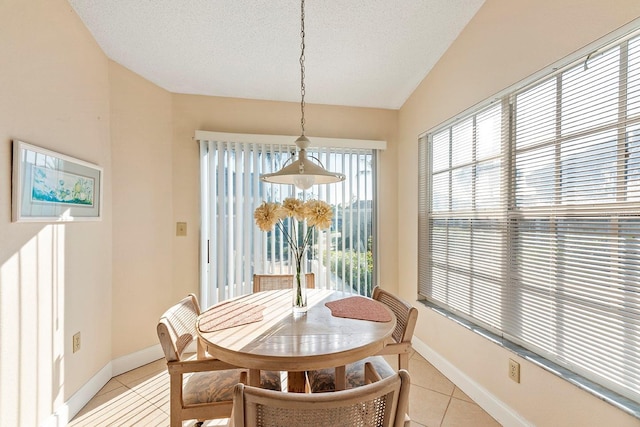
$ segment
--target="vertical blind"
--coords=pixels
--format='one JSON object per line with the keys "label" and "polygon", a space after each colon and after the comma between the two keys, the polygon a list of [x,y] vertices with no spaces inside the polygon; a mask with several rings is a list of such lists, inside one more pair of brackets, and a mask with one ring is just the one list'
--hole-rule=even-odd
{"label": "vertical blind", "polygon": [[640,36],[630,35],[590,56],[506,95],[498,101],[420,138],[420,234],[419,283],[421,295],[567,368],[634,401],[640,400]]}
{"label": "vertical blind", "polygon": [[288,274],[292,273],[288,247],[281,233],[277,228],[269,232],[261,232],[254,222],[253,212],[263,202],[281,202],[288,197],[295,197],[303,200],[318,199],[328,202],[334,209],[333,223],[329,230],[317,233],[311,243],[307,271],[314,272],[316,287],[341,290],[367,295],[371,292],[373,277],[373,247],[375,232],[375,150],[364,148],[343,149],[327,148],[308,150],[309,156],[317,157],[327,169],[345,173],[346,181],[336,184],[315,186],[305,192],[292,186],[264,183],[258,179],[261,174],[278,171],[291,156],[296,148],[288,145],[212,140],[200,140],[201,181],[201,301],[205,307],[223,300],[252,292],[252,274]]}

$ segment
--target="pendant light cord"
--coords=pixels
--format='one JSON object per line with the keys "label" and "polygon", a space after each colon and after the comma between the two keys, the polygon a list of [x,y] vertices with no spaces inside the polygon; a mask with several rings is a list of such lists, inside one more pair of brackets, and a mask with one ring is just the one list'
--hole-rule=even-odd
{"label": "pendant light cord", "polygon": [[305,105],[305,85],[304,81],[305,77],[305,69],[304,65],[305,57],[305,27],[304,22],[305,14],[304,10],[305,0],[301,0],[301,53],[299,61],[300,62],[301,78],[301,133],[304,137],[305,131],[305,117],[304,113]]}
{"label": "pendant light cord", "polygon": [[[299,151],[296,161],[295,149],[292,150],[291,156],[284,164],[278,172],[269,173],[260,175],[262,181],[278,184],[294,185],[301,190],[306,190],[315,184],[327,184],[344,181],[346,176],[341,173],[327,171],[321,161],[315,156],[307,155],[306,150],[310,146],[310,141],[305,135],[305,23],[305,0],[301,0],[301,52],[299,60],[300,65],[301,117],[300,123],[301,127],[301,136],[296,139],[295,144]],[[308,159],[316,160],[316,164]]]}

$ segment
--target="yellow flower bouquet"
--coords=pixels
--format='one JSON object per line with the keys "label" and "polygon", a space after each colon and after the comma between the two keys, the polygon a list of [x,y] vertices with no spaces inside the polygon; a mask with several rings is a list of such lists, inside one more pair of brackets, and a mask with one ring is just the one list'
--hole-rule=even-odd
{"label": "yellow flower bouquet", "polygon": [[[325,202],[317,200],[309,200],[305,202],[295,198],[286,198],[281,204],[276,202],[263,202],[254,212],[254,218],[257,226],[263,231],[267,232],[276,227],[280,230],[290,248],[294,266],[294,311],[306,311],[306,294],[302,282],[304,278],[303,265],[305,253],[312,241],[314,228],[321,230],[328,229],[332,224],[333,211],[330,205]],[[307,225],[306,234],[298,234],[306,220]],[[291,218],[291,230],[285,227],[284,221]]]}

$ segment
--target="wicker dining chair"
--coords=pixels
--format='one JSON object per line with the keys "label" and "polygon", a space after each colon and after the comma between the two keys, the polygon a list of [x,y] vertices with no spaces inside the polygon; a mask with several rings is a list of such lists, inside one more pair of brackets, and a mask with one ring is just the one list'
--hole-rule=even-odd
{"label": "wicker dining chair", "polygon": [[[346,384],[348,389],[361,386],[365,383],[363,367],[366,362],[370,362],[382,377],[392,375],[395,371],[382,356],[387,355],[397,355],[397,361],[398,369],[409,370],[409,355],[412,348],[411,341],[415,327],[418,313],[417,309],[407,302],[377,286],[373,290],[372,298],[388,306],[396,316],[397,323],[392,335],[392,342],[387,343],[385,347],[375,355],[346,366]],[[308,371],[308,381],[311,392],[326,392],[335,390],[335,368]]]}
{"label": "wicker dining chair", "polygon": [[[161,317],[157,325],[157,334],[167,362],[167,367],[170,378],[170,427],[181,427],[183,420],[196,419],[200,422],[211,419],[226,418],[230,416],[232,407],[233,387],[239,382],[246,382],[247,371],[214,358],[207,354],[205,346],[196,332],[196,321],[200,311],[196,295],[190,294],[165,312]],[[261,377],[261,386],[279,390],[281,386],[278,372],[262,372]],[[197,343],[196,359],[187,358],[186,350],[195,339]]]}
{"label": "wicker dining chair", "polygon": [[233,409],[229,427],[272,427],[276,426],[299,427],[313,425],[321,426],[344,427],[366,426],[397,427],[409,425],[410,421],[405,415],[409,397],[410,379],[407,370],[402,370],[389,377],[382,379],[368,362],[363,373],[370,384],[355,389],[319,394],[277,392],[239,384],[234,389]]}
{"label": "wicker dining chair", "polygon": [[[254,274],[253,279],[253,292],[258,292],[263,291],[274,290],[289,289],[293,287],[293,275],[272,275],[268,274],[264,275],[260,274]],[[306,286],[309,290],[315,288],[315,277],[314,273],[306,273]]]}

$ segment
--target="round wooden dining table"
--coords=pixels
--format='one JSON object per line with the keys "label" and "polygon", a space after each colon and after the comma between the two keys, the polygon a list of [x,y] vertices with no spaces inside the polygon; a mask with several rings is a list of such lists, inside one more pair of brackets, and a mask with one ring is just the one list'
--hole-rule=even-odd
{"label": "round wooden dining table", "polygon": [[[396,319],[392,311],[385,305],[374,300],[337,291],[313,289],[307,290],[308,310],[303,314],[293,314],[292,309],[292,289],[258,292],[219,303],[206,310],[198,317],[197,324],[198,333],[208,348],[209,353],[223,361],[249,370],[249,385],[259,386],[260,370],[288,371],[288,391],[305,392],[305,371],[326,368],[336,368],[336,389],[345,389],[345,365],[375,354],[382,349],[389,340],[396,325]],[[387,319],[375,321],[349,317],[339,317],[327,306],[327,302],[334,305],[341,303],[358,304],[360,313],[378,311]]]}

